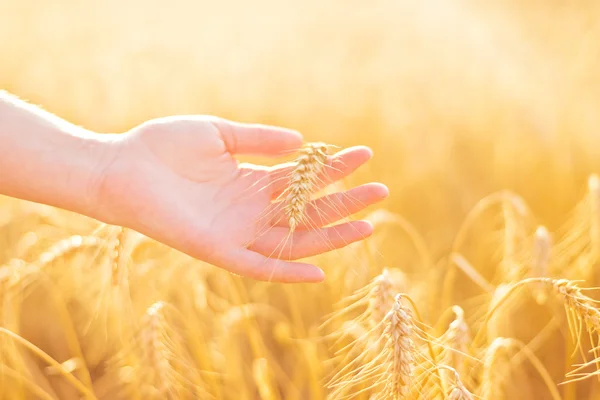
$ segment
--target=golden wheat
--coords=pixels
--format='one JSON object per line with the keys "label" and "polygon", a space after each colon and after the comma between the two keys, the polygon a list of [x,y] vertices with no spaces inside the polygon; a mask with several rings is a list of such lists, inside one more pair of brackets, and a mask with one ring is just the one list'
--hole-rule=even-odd
{"label": "golden wheat", "polygon": [[459,306],[453,306],[452,310],[455,314],[455,318],[450,324],[447,330],[441,337],[441,342],[444,346],[442,353],[442,363],[453,368],[458,376],[463,376],[468,378],[468,371],[471,363],[470,358],[471,335],[469,327],[465,318],[464,310]]}
{"label": "golden wheat", "polygon": [[[261,400],[275,396],[287,400],[382,399],[407,389],[406,400],[493,398],[583,400],[600,398],[597,376],[597,358],[587,361],[598,345],[598,296],[588,288],[600,287],[600,161],[598,143],[600,3],[593,0],[573,2],[474,0],[453,2],[377,0],[373,2],[305,1],[300,8],[271,0],[199,3],[184,0],[169,8],[153,2],[107,0],[99,2],[0,0],[0,37],[12,38],[1,42],[0,86],[96,131],[117,132],[154,116],[203,112],[290,126],[303,132],[308,143],[300,156],[326,159],[315,142],[370,145],[376,157],[347,181],[382,180],[392,189],[390,199],[376,215],[374,238],[351,249],[310,258],[328,273],[324,284],[280,286],[240,279],[147,239],[132,244],[133,231],[117,244],[113,227],[97,232],[97,222],[45,206],[0,197],[0,399],[139,400],[149,398]],[[315,162],[314,181],[286,176],[295,186],[295,201],[289,188],[277,201],[291,231],[319,223],[308,218],[312,193],[326,181],[326,169]],[[412,312],[413,353],[409,388],[397,382],[396,340],[390,326],[402,327],[393,297],[403,292],[425,311],[401,305]],[[448,314],[453,318],[446,330],[429,330],[425,325],[448,326]],[[438,352],[425,357],[428,340]],[[469,328],[475,338],[462,335]]]}
{"label": "golden wheat", "polygon": [[508,381],[510,373],[510,361],[508,353],[509,344],[507,339],[499,337],[494,340],[488,347],[483,358],[483,370],[481,380],[482,382],[479,395],[483,400],[489,400],[496,399],[500,400],[506,397],[506,392],[505,387]]}
{"label": "golden wheat", "polygon": [[[534,238],[530,276],[533,277],[548,277],[549,273],[549,266],[551,254],[551,248],[552,244],[549,232],[544,226],[540,226],[536,230]],[[541,283],[534,288],[534,297],[539,304],[543,304],[546,300],[547,294],[544,285]]]}
{"label": "golden wheat", "polygon": [[326,144],[322,143],[307,143],[300,151],[300,156],[296,159],[294,168],[291,174],[289,186],[286,190],[285,203],[285,210],[289,225],[292,232],[301,224],[307,220],[304,211],[312,193],[318,185],[320,181],[319,176],[325,167],[328,156],[328,148]]}
{"label": "golden wheat", "polygon": [[413,338],[414,332],[412,313],[410,309],[401,304],[402,297],[397,295],[392,310],[387,314],[384,320],[385,328],[384,335],[387,339],[385,350],[383,350],[391,353],[392,364],[389,378],[387,379],[383,398],[387,398],[396,400],[403,399],[410,393],[413,383],[413,376],[415,343]]}
{"label": "golden wheat", "polygon": [[473,395],[465,386],[461,380],[460,375],[454,368],[446,366],[440,366],[440,368],[444,367],[446,369],[450,372],[453,380],[453,382],[449,389],[445,399],[448,400],[473,400]]}

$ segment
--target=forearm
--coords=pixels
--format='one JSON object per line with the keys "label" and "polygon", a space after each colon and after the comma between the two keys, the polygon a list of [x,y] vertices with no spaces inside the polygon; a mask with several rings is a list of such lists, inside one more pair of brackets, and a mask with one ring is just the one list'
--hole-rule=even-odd
{"label": "forearm", "polygon": [[0,194],[49,205],[88,215],[93,211],[99,188],[102,184],[103,170],[111,162],[110,158],[114,157],[111,144],[115,140],[113,136],[95,134],[67,122],[51,114],[0,91]]}

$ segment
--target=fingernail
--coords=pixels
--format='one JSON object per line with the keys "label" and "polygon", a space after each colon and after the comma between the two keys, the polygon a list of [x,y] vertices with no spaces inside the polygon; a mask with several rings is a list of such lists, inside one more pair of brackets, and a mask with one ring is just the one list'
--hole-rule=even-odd
{"label": "fingernail", "polygon": [[315,278],[314,282],[316,283],[323,282],[325,279],[325,274],[323,270],[317,267],[315,267],[315,272],[314,276]]}

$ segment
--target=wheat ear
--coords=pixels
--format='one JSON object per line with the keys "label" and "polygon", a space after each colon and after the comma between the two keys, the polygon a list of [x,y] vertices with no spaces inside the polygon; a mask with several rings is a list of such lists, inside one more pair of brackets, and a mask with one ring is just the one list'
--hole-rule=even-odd
{"label": "wheat ear", "polygon": [[332,313],[321,326],[321,329],[337,320],[346,320],[348,314],[361,310],[357,316],[350,321],[345,321],[342,326],[328,336],[338,339],[334,342],[337,344],[344,338],[352,335],[348,328],[352,326],[360,327],[359,331],[364,331],[344,350],[350,350],[346,357],[351,357],[358,352],[362,352],[369,347],[379,353],[380,338],[383,334],[384,327],[382,323],[386,315],[394,303],[394,296],[398,291],[399,284],[394,279],[389,269],[385,268],[381,274],[377,276],[367,285],[361,288],[338,304],[339,309]]}
{"label": "wheat ear", "polygon": [[581,289],[572,281],[564,279],[555,280],[547,279],[546,282],[551,284],[555,292],[561,296],[564,302],[566,312],[570,330],[574,336],[573,339],[576,344],[575,350],[581,349],[581,343],[582,323],[584,324],[591,340],[594,355],[598,359],[597,348],[598,341],[593,339],[594,334],[597,338],[600,333],[600,311],[596,306],[595,300],[583,294]]}
{"label": "wheat ear", "polygon": [[296,165],[291,175],[290,184],[287,190],[287,195],[285,201],[285,211],[291,231],[293,232],[305,219],[304,211],[312,193],[315,189],[319,180],[319,175],[322,171],[327,160],[327,144],[320,143],[307,143],[300,151],[300,155],[296,160]]}
{"label": "wheat ear", "polygon": [[469,355],[469,347],[471,340],[470,330],[465,318],[464,310],[460,306],[454,305],[452,309],[456,316],[454,320],[450,324],[442,339],[444,343],[447,343],[447,348],[444,352],[444,363],[447,364],[457,371],[457,374],[461,375],[464,374],[467,366],[465,355]]}
{"label": "wheat ear", "polygon": [[163,394],[167,391],[171,366],[169,360],[171,355],[168,348],[165,344],[166,336],[164,329],[166,324],[162,311],[164,306],[162,302],[157,302],[148,308],[146,313],[142,335],[143,345],[146,352],[147,360],[151,367],[155,378],[154,382],[159,393]]}
{"label": "wheat ear", "polygon": [[[473,395],[465,386],[461,380],[458,372],[454,369],[450,367],[445,367],[453,376],[454,383],[453,384],[448,391],[446,396],[446,400],[472,400],[474,399]],[[443,365],[438,368],[442,369]]]}
{"label": "wheat ear", "polygon": [[413,339],[414,333],[414,324],[412,316],[412,312],[409,308],[402,305],[401,300],[401,295],[396,295],[393,307],[388,313],[384,320],[385,328],[384,335],[387,339],[386,350],[391,356],[391,372],[385,387],[386,398],[397,400],[406,398],[410,393],[413,376],[415,344]]}
{"label": "wheat ear", "polygon": [[367,313],[369,315],[371,328],[375,327],[385,318],[388,311],[395,301],[394,292],[394,285],[390,277],[389,271],[386,267],[379,276],[375,278],[369,294]]}
{"label": "wheat ear", "polygon": [[124,244],[127,232],[125,227],[118,227],[116,236],[113,240],[110,257],[111,257],[112,263],[111,281],[113,286],[117,286],[124,283],[127,278],[127,267],[124,261]]}
{"label": "wheat ear", "polygon": [[504,384],[509,373],[508,354],[508,348],[510,344],[509,340],[505,338],[499,337],[492,342],[487,349],[484,356],[483,365],[482,383],[480,396],[482,400],[500,399],[504,399]]}
{"label": "wheat ear", "polygon": [[[339,400],[353,397],[365,391],[374,391],[370,399],[377,400],[398,400],[407,398],[412,391],[418,386],[413,377],[418,351],[415,342],[417,335],[415,323],[412,310],[402,305],[402,295],[396,295],[394,304],[379,325],[383,325],[383,333],[377,340],[378,351],[374,354],[367,351],[359,352],[354,359],[347,362],[342,362],[344,365],[330,381],[329,388],[333,389],[328,398]],[[372,332],[368,332],[356,341],[374,345],[371,338]]]}
{"label": "wheat ear", "polygon": [[462,385],[460,386],[454,386],[451,390],[447,397],[447,400],[473,400],[473,395]]}
{"label": "wheat ear", "polygon": [[104,242],[102,240],[94,236],[83,236],[75,235],[65,239],[64,239],[56,243],[49,249],[41,254],[38,259],[34,264],[39,268],[42,268],[60,258],[66,256],[70,253],[81,248],[98,246]]}

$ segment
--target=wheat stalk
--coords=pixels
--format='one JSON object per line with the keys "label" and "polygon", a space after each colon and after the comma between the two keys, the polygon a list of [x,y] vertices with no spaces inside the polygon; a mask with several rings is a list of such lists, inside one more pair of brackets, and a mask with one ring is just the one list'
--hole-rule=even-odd
{"label": "wheat stalk", "polygon": [[326,144],[318,142],[319,143],[307,143],[300,151],[300,155],[296,160],[296,165],[291,174],[290,184],[287,190],[287,195],[285,201],[285,211],[291,231],[294,232],[298,225],[302,224],[305,220],[304,211],[312,193],[315,189],[319,180],[319,175],[322,171],[324,167],[328,157]]}
{"label": "wheat stalk", "polygon": [[462,386],[454,386],[451,390],[447,397],[447,400],[473,400],[473,396],[465,387],[461,385]]}
{"label": "wheat stalk", "polygon": [[[321,329],[337,320],[345,320],[342,324],[342,329],[339,329],[329,336],[338,337],[336,344],[342,338],[347,336],[348,331],[343,327],[349,327],[346,315],[359,310],[358,313],[352,320],[353,324],[359,326],[364,330],[365,334],[360,336],[353,342],[352,347],[363,345],[368,342],[378,345],[383,332],[383,327],[382,322],[394,303],[394,297],[398,289],[398,283],[392,276],[388,268],[384,268],[381,274],[372,279],[370,283],[356,291],[352,295],[345,298],[337,305],[338,310],[329,315],[325,322],[321,325]],[[364,346],[360,346],[360,351],[364,351]]]}
{"label": "wheat stalk", "polygon": [[388,269],[385,267],[381,274],[374,279],[368,297],[368,305],[366,313],[369,317],[369,323],[371,328],[374,328],[383,321],[390,308],[394,303],[394,283],[393,283]]}
{"label": "wheat stalk", "polygon": [[[551,249],[552,244],[549,232],[543,225],[537,228],[535,233],[533,247],[531,269],[531,277],[548,277]],[[534,296],[538,304],[543,304],[546,300],[546,293],[542,283],[535,285],[534,292]]]}
{"label": "wheat stalk", "polygon": [[518,278],[520,271],[519,263],[517,258],[519,245],[517,214],[510,200],[505,200],[502,208],[504,220],[504,247],[502,263],[504,268],[505,278],[509,282]]}
{"label": "wheat stalk", "polygon": [[102,240],[94,236],[86,236],[74,235],[56,243],[50,248],[39,256],[37,261],[33,264],[40,268],[42,268],[58,259],[66,256],[72,252],[81,248],[98,246],[104,242]]}
{"label": "wheat stalk", "polygon": [[166,322],[163,313],[164,304],[161,302],[156,302],[148,308],[143,325],[141,336],[143,347],[145,350],[147,361],[152,368],[153,381],[159,394],[163,394],[168,390],[168,386],[171,367],[169,361],[171,355],[169,350],[165,343],[166,338],[165,328]]}
{"label": "wheat stalk", "polygon": [[464,311],[460,306],[454,305],[452,309],[456,316],[454,320],[450,324],[447,330],[442,337],[442,341],[446,344],[446,348],[444,352],[444,363],[456,370],[458,375],[464,375],[467,365],[465,356],[469,354],[469,346],[471,339],[470,330],[465,318]]}
{"label": "wheat stalk", "polygon": [[414,357],[415,345],[413,337],[414,333],[414,324],[411,310],[407,307],[403,306],[401,302],[401,296],[397,295],[392,309],[387,314],[384,320],[385,329],[383,337],[387,338],[386,343],[385,350],[391,354],[391,371],[384,390],[385,398],[397,400],[406,398],[410,392],[413,379]]}
{"label": "wheat stalk", "polygon": [[473,394],[468,390],[460,379],[460,375],[454,368],[443,365],[439,365],[438,369],[446,369],[452,374],[454,382],[452,386],[449,389],[446,396],[446,400],[473,400]]}
{"label": "wheat stalk", "polygon": [[120,381],[116,385],[124,385],[128,387],[121,389],[129,392],[130,399],[135,392],[143,398],[162,399],[181,398],[189,385],[184,375],[177,370],[178,365],[184,367],[183,372],[194,372],[191,366],[187,364],[186,355],[179,343],[179,338],[174,335],[175,331],[169,327],[165,311],[168,304],[162,301],[157,301],[148,307],[142,318],[139,330],[114,358],[107,361],[107,365],[116,373]]}
{"label": "wheat stalk", "polygon": [[397,278],[393,276],[390,269],[384,268],[382,272],[374,278],[365,286],[359,289],[349,296],[343,299],[337,306],[338,310],[329,315],[321,327],[331,324],[335,319],[343,319],[344,315],[348,314],[356,310],[362,310],[358,316],[352,320],[358,323],[364,325],[366,329],[373,330],[377,339],[381,336],[382,331],[376,332],[379,326],[394,303],[395,294],[398,290],[400,285]]}
{"label": "wheat stalk", "polygon": [[483,364],[482,385],[480,389],[480,396],[482,400],[500,399],[504,398],[504,386],[508,372],[508,363],[502,359],[507,357],[507,350],[510,344],[508,339],[500,337],[494,340],[488,347],[483,358]]}
{"label": "wheat stalk", "polygon": [[[485,318],[484,323],[487,323],[500,306],[506,302],[509,298],[517,289],[529,284],[542,283],[550,286],[563,300],[569,319],[569,326],[574,336],[578,337],[582,330],[581,323],[585,324],[587,332],[592,333],[600,334],[600,312],[595,305],[596,301],[582,293],[582,289],[578,287],[575,281],[564,279],[538,278],[529,278],[504,288],[499,296],[493,303],[493,305]],[[484,330],[480,330],[474,340],[475,344],[482,335]]]}
{"label": "wheat stalk", "polygon": [[580,288],[572,281],[564,279],[555,280],[547,279],[545,282],[552,285],[554,291],[562,297],[564,303],[570,330],[574,336],[573,339],[576,343],[575,349],[581,349],[581,343],[582,323],[584,324],[589,335],[592,343],[594,355],[598,358],[596,346],[593,336],[594,334],[597,338],[600,333],[600,311],[596,306],[595,300],[583,294]]}
{"label": "wheat stalk", "polygon": [[600,177],[593,173],[588,180],[588,185],[590,209],[590,240],[592,252],[594,257],[600,256]]}
{"label": "wheat stalk", "polygon": [[127,279],[127,268],[124,264],[124,244],[127,233],[125,227],[117,227],[117,236],[113,239],[110,251],[110,256],[112,261],[111,280],[113,286],[119,286],[125,283]]}
{"label": "wheat stalk", "polygon": [[[329,387],[334,389],[328,398],[335,399],[342,399],[351,397],[363,391],[374,391],[372,399],[392,399],[397,400],[406,398],[416,386],[413,374],[418,353],[415,341],[417,335],[412,310],[402,304],[402,294],[395,295],[394,303],[380,323],[383,327],[381,336],[375,340],[379,342],[376,346],[371,332],[366,333],[357,341],[365,342],[367,346],[377,347],[378,351],[374,355],[366,351],[358,351],[354,359],[342,361],[343,367],[330,381]],[[363,389],[351,389],[362,385]]]}
{"label": "wheat stalk", "polygon": [[258,358],[253,361],[252,368],[252,373],[254,381],[258,390],[259,394],[261,400],[275,400],[279,398],[277,394],[276,389],[273,384],[273,379],[271,370],[270,370],[268,361],[264,358]]}
{"label": "wheat stalk", "polygon": [[[384,319],[394,303],[394,298],[398,285],[386,267],[381,274],[377,276],[367,285],[361,288],[338,304],[339,309],[330,315],[328,319],[321,325],[321,329],[337,320],[345,321],[334,332],[328,335],[333,340],[333,345],[339,348],[336,353],[343,368],[338,368],[336,375],[348,370],[353,365],[358,363],[358,359],[365,363],[370,361],[381,353],[383,342],[381,338],[384,332]],[[339,350],[340,343],[346,338],[350,338],[350,343]],[[350,319],[347,315],[359,309],[358,315]]]}

